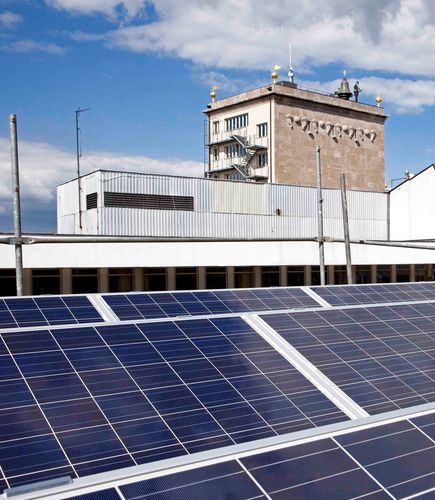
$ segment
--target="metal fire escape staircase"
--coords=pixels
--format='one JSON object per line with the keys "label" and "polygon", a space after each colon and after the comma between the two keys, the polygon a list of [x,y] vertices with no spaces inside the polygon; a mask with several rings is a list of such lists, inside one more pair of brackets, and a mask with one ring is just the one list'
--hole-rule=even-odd
{"label": "metal fire escape staircase", "polygon": [[230,137],[238,142],[245,150],[245,155],[241,159],[240,163],[233,163],[231,166],[236,169],[243,178],[247,180],[256,177],[249,174],[249,167],[251,162],[257,151],[261,149],[266,149],[262,146],[256,145],[252,145],[245,137],[235,134]]}

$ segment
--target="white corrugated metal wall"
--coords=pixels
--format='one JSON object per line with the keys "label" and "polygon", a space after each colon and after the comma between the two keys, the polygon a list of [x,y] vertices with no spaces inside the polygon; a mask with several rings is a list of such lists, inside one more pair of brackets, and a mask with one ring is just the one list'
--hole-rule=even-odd
{"label": "white corrugated metal wall", "polygon": [[[99,207],[101,216],[97,234],[116,235],[171,237],[248,238],[300,238],[317,236],[317,197],[315,188],[307,187],[225,181],[196,178],[190,178],[116,172],[101,172],[101,197],[104,191],[182,196],[192,196],[194,200],[194,211],[163,210]],[[348,191],[350,233],[351,239],[387,239],[387,194],[357,191]],[[330,237],[343,238],[340,190],[324,189],[324,235]],[[65,232],[60,221],[59,233]]]}

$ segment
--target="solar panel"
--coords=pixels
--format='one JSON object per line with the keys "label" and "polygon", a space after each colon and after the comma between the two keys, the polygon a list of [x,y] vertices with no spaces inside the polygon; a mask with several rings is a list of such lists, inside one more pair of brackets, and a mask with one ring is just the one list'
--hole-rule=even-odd
{"label": "solar panel", "polygon": [[435,300],[435,282],[420,282],[416,283],[371,284],[363,285],[355,285],[333,286],[314,287],[310,288],[323,299],[327,301],[332,306],[387,303],[402,302],[408,302],[430,300]]}
{"label": "solar panel", "polygon": [[356,430],[324,439],[319,438],[302,444],[288,445],[277,450],[252,454],[244,458],[237,458],[220,463],[156,477],[118,486],[125,500],[141,498],[175,500],[197,498],[204,500],[263,498],[267,495],[273,499],[305,498],[324,498],[345,499],[365,497],[376,498],[403,498],[424,493],[433,498],[435,486],[435,473],[433,467],[435,460],[435,412],[421,417],[401,420],[360,430]]}
{"label": "solar panel", "polygon": [[268,288],[204,291],[139,293],[102,295],[103,298],[120,320],[131,320],[173,317],[232,313],[318,307],[319,303],[306,293],[302,288]]}
{"label": "solar panel", "polygon": [[38,326],[50,326],[66,324],[91,323],[103,321],[101,316],[86,296],[76,295],[74,296],[51,296],[29,297],[19,297],[0,299],[0,329],[17,328],[26,328]]}
{"label": "solar panel", "polygon": [[77,477],[253,440],[345,420],[346,416],[239,317],[172,321],[15,331],[1,333],[0,354],[0,464],[5,478],[0,478],[9,487],[66,475]]}
{"label": "solar panel", "polygon": [[340,310],[326,310],[263,315],[262,318],[316,367],[358,404],[371,414],[378,413],[435,401],[435,304],[426,303],[422,304],[349,308]]}

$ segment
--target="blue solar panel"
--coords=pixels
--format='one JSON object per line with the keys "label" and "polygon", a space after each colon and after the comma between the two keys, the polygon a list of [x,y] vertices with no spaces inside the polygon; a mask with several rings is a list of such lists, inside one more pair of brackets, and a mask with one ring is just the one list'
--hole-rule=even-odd
{"label": "blue solar panel", "polygon": [[120,490],[126,500],[133,499],[174,500],[198,498],[202,500],[264,498],[266,494],[275,499],[306,498],[318,498],[351,499],[363,497],[380,499],[401,498],[425,493],[431,497],[435,494],[435,443],[427,431],[433,432],[435,425],[435,412],[425,416],[386,424],[297,445],[289,445],[278,450],[254,454],[248,457],[171,474],[119,486]]}
{"label": "blue solar panel", "polygon": [[247,312],[318,307],[319,303],[312,298],[303,290],[299,288],[258,288],[253,289],[183,292],[145,293],[117,294],[104,295],[103,298],[120,320],[129,320],[176,317],[181,316],[189,316]]}
{"label": "blue solar panel", "polygon": [[42,296],[40,297],[30,297],[10,298],[0,299],[0,329],[15,328],[26,328],[38,326],[50,326],[67,324],[88,323],[95,323],[103,320],[95,308],[86,296]]}
{"label": "blue solar panel", "polygon": [[356,285],[334,286],[312,287],[312,290],[318,294],[323,299],[333,306],[350,305],[362,305],[401,302],[408,302],[430,300],[435,300],[435,282],[423,282],[421,283],[405,283],[383,284]]}
{"label": "blue solar panel", "polygon": [[399,305],[306,312],[284,313],[261,316],[265,321],[358,404],[371,414],[378,413],[435,401],[435,304]]}
{"label": "blue solar panel", "polygon": [[0,375],[0,464],[8,487],[66,475],[77,477],[163,459],[345,420],[346,416],[239,317],[113,325],[9,332],[1,334]]}

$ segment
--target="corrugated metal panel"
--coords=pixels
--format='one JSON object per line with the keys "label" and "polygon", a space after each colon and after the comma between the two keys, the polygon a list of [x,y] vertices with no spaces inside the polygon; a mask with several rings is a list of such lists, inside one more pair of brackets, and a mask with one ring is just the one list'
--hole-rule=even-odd
{"label": "corrugated metal panel", "polygon": [[102,181],[103,185],[103,191],[107,191],[127,193],[139,193],[163,195],[192,196],[195,198],[195,211],[206,212],[211,212],[211,191],[212,189],[211,182],[201,178],[196,178],[176,177],[127,173],[104,172]]}
{"label": "corrugated metal panel", "polygon": [[[169,237],[250,238],[293,238],[314,237],[317,233],[317,194],[315,188],[309,187],[233,182],[193,178],[109,172],[101,172],[101,188],[98,193],[105,191],[194,197],[194,211],[190,212],[147,209],[113,208],[104,207],[99,210],[98,234],[123,235]],[[351,239],[387,239],[387,194],[383,193],[348,191],[350,233]],[[343,238],[340,190],[323,189],[324,235],[330,237]],[[71,227],[70,220],[64,224],[59,218],[59,228]],[[92,220],[92,226],[86,230],[94,233],[96,220]]]}
{"label": "corrugated metal panel", "polygon": [[267,200],[268,198],[269,185],[263,184],[255,184],[240,182],[212,182],[212,211],[218,213],[260,214],[265,216],[269,213]]}

